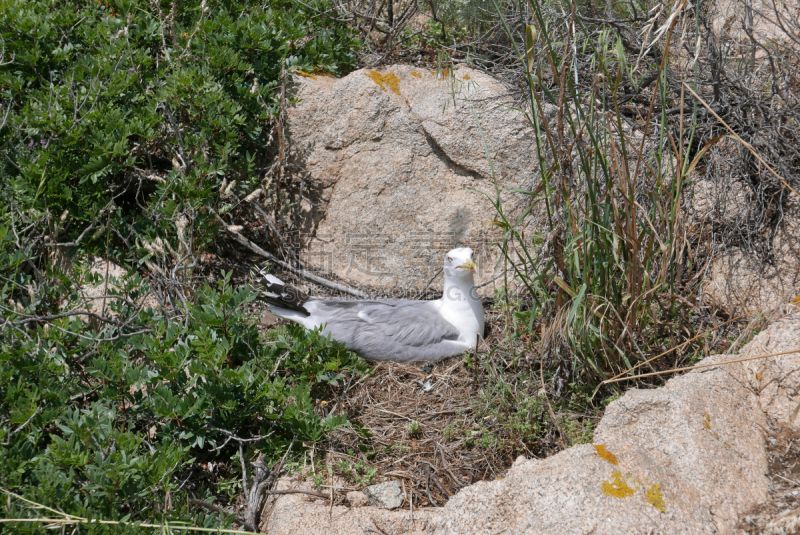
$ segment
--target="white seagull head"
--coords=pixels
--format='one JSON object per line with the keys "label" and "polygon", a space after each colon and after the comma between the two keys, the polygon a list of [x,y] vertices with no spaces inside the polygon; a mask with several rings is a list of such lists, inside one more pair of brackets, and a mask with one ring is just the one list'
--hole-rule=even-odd
{"label": "white seagull head", "polygon": [[444,266],[445,277],[472,282],[477,269],[473,259],[473,250],[470,248],[456,248],[448,252],[445,257]]}

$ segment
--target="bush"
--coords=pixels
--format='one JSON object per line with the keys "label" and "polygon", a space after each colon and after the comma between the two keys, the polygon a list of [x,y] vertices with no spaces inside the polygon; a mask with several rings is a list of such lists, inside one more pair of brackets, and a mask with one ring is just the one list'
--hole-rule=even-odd
{"label": "bush", "polygon": [[[236,288],[229,273],[211,286],[200,263],[230,205],[228,195],[261,187],[268,201],[287,187],[274,172],[287,82],[293,71],[317,69],[341,74],[354,66],[357,43],[347,28],[277,0],[261,5],[244,1],[204,2],[65,2],[0,0],[0,99],[0,192],[5,198],[0,213],[0,486],[31,501],[84,518],[224,527],[234,518],[191,506],[189,498],[226,503],[239,494],[246,464],[262,453],[266,462],[276,462],[294,442],[296,449],[319,442],[332,430],[348,423],[343,416],[327,416],[314,401],[333,395],[344,377],[365,373],[364,363],[332,341],[293,326],[264,339],[246,313],[256,294],[247,287]],[[124,267],[127,275],[111,276],[105,297],[91,299],[83,290],[102,285],[107,276],[84,266],[98,253]],[[5,519],[50,515],[17,498],[1,501]],[[35,531],[38,524],[17,524],[4,530]],[[160,306],[145,306],[144,296],[156,296]],[[91,531],[120,530],[93,524]],[[309,5],[323,10],[325,4],[312,0]]]}
{"label": "bush", "polygon": [[[61,237],[75,239],[111,201],[121,208],[110,215],[115,225],[136,218],[135,233],[149,239],[170,239],[171,225],[165,225],[160,218],[170,218],[185,205],[198,209],[217,200],[212,193],[224,180],[236,193],[266,181],[281,94],[282,72],[319,68],[336,74],[354,67],[356,42],[345,27],[306,16],[305,12],[274,2],[263,7],[246,1],[220,2],[212,8],[198,1],[175,3],[168,13],[157,3],[142,1],[52,3],[44,1],[2,0],[0,30],[5,49],[4,64],[0,72],[0,89],[7,117],[0,133],[3,154],[0,175],[19,206],[38,215],[70,213]],[[202,225],[212,216],[199,214],[200,240],[207,240],[211,231]],[[148,199],[172,199],[155,207],[148,206]]]}
{"label": "bush", "polygon": [[[9,313],[0,351],[0,393],[3,424],[0,429],[2,485],[32,500],[77,516],[115,520],[185,521],[200,525],[219,525],[219,520],[187,506],[188,495],[214,500],[218,487],[241,479],[238,456],[249,458],[261,451],[274,462],[286,449],[292,439],[309,444],[321,441],[328,432],[347,423],[343,416],[322,417],[315,412],[314,398],[330,396],[337,379],[346,374],[362,374],[365,368],[359,359],[328,339],[294,326],[267,344],[248,320],[246,306],[256,295],[248,289],[233,289],[228,276],[214,288],[205,285],[198,293],[185,322],[171,322],[149,310],[129,315],[127,328],[110,324],[98,331],[78,316],[69,316],[23,331],[20,326],[31,315]],[[5,518],[27,517],[16,502],[4,505]],[[10,300],[9,284],[2,291],[3,302]],[[5,251],[0,258],[6,266],[13,263]],[[217,465],[215,472],[202,468]]]}

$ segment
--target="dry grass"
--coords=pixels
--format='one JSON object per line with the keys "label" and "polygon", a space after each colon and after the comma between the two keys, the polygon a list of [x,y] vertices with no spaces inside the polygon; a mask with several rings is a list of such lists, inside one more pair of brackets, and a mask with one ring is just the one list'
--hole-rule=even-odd
{"label": "dry grass", "polygon": [[479,443],[483,432],[475,417],[475,401],[479,394],[475,376],[467,369],[460,357],[435,367],[390,362],[377,364],[372,375],[360,384],[342,403],[342,409],[349,414],[351,420],[363,426],[363,430],[349,428],[334,432],[332,444],[336,450],[357,452],[365,446],[376,454],[367,462],[378,469],[379,476],[404,480],[414,494],[415,505],[442,505],[461,488],[479,480],[493,479],[504,474],[509,461],[502,448],[482,447]]}

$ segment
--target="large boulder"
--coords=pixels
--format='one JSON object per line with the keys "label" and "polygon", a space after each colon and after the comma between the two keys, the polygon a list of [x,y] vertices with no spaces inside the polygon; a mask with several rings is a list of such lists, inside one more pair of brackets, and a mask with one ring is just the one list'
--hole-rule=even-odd
{"label": "large boulder", "polygon": [[305,246],[304,259],[315,267],[360,284],[385,288],[420,289],[442,265],[444,252],[455,246],[471,246],[475,251],[479,268],[478,283],[489,279],[499,253],[489,244],[499,236],[499,228],[490,224],[497,218],[493,202],[501,195],[510,211],[519,210],[522,197],[514,200],[507,187],[531,188],[538,179],[535,138],[523,114],[513,108],[511,97],[503,85],[483,72],[463,67],[445,77],[422,68],[400,65],[377,70],[360,70],[340,79],[324,76],[298,76],[294,93],[298,101],[288,113],[288,133],[311,182],[318,189],[306,207],[307,225],[300,240]]}
{"label": "large boulder", "polygon": [[[414,510],[417,520],[411,532],[436,534],[557,533],[732,533],[740,516],[768,498],[766,439],[767,420],[799,430],[796,393],[800,387],[800,352],[706,368],[671,379],[664,387],[652,390],[634,389],[610,404],[595,433],[593,445],[579,445],[544,460],[519,458],[503,480],[477,483],[460,491],[441,509]],[[411,528],[409,511],[387,511],[368,506],[346,511],[335,507],[332,517],[325,502],[307,503],[297,496],[279,498],[268,521],[271,535],[294,533],[361,533],[367,519],[377,517],[389,533]],[[737,355],[717,355],[704,360],[703,364],[800,350],[800,313],[794,312],[762,332]]]}

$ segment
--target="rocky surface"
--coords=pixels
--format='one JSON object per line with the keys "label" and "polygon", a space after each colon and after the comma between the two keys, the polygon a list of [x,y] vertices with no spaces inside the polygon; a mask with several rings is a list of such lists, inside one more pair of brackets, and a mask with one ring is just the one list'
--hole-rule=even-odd
{"label": "rocky surface", "polygon": [[[471,533],[732,533],[741,516],[768,498],[766,432],[769,422],[787,428],[798,428],[797,407],[800,388],[800,352],[699,370],[671,379],[664,387],[652,390],[631,390],[610,405],[595,433],[593,444],[576,446],[544,460],[519,458],[503,480],[477,483],[460,491],[441,509],[417,511],[412,533],[458,534]],[[334,507],[340,514],[329,517],[326,503],[308,504],[295,495],[279,498],[269,522],[270,534],[297,533],[362,533],[361,520],[379,514],[384,532],[404,532],[410,511],[387,511],[371,507],[346,510]],[[738,356],[719,355],[703,360],[708,363],[800,350],[800,312],[793,312],[773,324],[742,349]],[[356,520],[349,522],[339,520],[347,515]],[[795,522],[787,517],[774,522]]]}
{"label": "rocky surface", "polygon": [[[281,496],[265,509],[260,526],[261,532],[273,535],[311,535],[388,534],[421,535],[431,533],[433,520],[438,509],[390,510],[373,507],[355,506],[351,501],[351,506],[339,505],[330,506],[329,501],[301,494],[290,494]],[[293,478],[281,478],[277,486],[278,489],[302,488],[311,490],[312,484],[307,481],[299,481]],[[363,493],[350,491],[347,495],[360,494],[362,498],[366,499]]]}
{"label": "rocky surface", "polygon": [[346,494],[347,500],[351,507],[360,507],[369,505],[369,501],[367,497],[363,492],[357,491],[351,491]]}
{"label": "rocky surface", "polygon": [[369,486],[363,489],[363,493],[367,497],[370,506],[377,507],[383,509],[395,509],[403,505],[404,497],[400,485],[396,480],[388,482]]}
{"label": "rocky surface", "polygon": [[[459,244],[475,249],[480,272],[478,282],[489,279],[498,253],[489,246],[498,231],[488,224],[495,219],[496,186],[531,188],[539,182],[534,135],[524,116],[512,108],[508,91],[488,74],[462,67],[446,79],[423,68],[399,65],[375,71],[362,69],[340,79],[323,76],[299,77],[294,92],[299,101],[288,113],[288,130],[302,166],[317,189],[306,210],[305,260],[314,266],[359,284],[401,289],[422,287],[441,266],[443,253]],[[511,210],[521,201],[505,190],[506,208]]]}
{"label": "rocky surface", "polygon": [[[718,39],[724,42],[729,41],[740,42],[748,40],[748,31],[752,33],[756,39],[763,43],[768,43],[773,40],[788,41],[792,37],[787,35],[785,21],[796,20],[800,6],[797,0],[785,0],[779,3],[774,3],[767,0],[718,0],[713,5],[711,16],[711,27]],[[767,57],[763,49],[756,51],[756,58]],[[782,20],[778,21],[774,11],[777,7]]]}
{"label": "rocky surface", "polygon": [[498,533],[504,530],[510,533],[666,533],[730,531],[743,510],[766,499],[767,489],[764,438],[759,430],[766,422],[754,396],[728,369],[714,368],[704,372],[688,374],[672,380],[663,388],[652,390],[633,390],[610,405],[595,433],[594,444],[575,447],[542,461],[521,459],[502,482],[480,485],[462,491],[449,502],[436,533]]}

